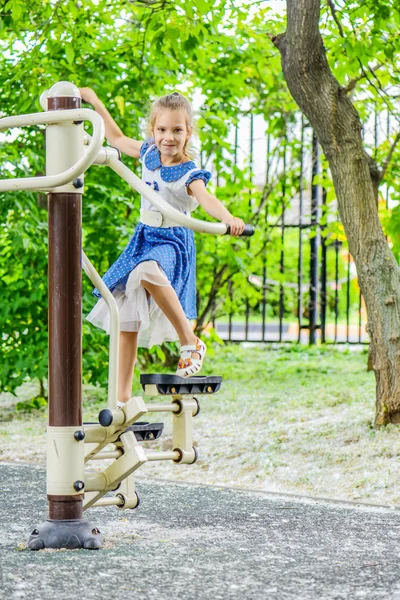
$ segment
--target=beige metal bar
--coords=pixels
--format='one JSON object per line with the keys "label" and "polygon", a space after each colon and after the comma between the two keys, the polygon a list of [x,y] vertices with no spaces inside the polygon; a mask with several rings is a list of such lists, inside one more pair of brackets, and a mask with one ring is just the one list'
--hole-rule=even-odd
{"label": "beige metal bar", "polygon": [[84,440],[78,441],[74,438],[74,433],[81,428],[76,426],[62,427],[48,426],[47,431],[47,495],[56,495],[67,496],[79,495],[80,491],[73,488],[73,484],[77,481],[82,481],[84,472]]}
{"label": "beige metal bar", "polygon": [[197,403],[193,398],[187,399],[180,399],[181,410],[179,414],[173,414],[173,449],[179,449],[181,453],[181,458],[180,463],[191,464],[196,460],[196,453],[193,447],[193,414],[196,414],[198,407]]}
{"label": "beige metal bar", "polygon": [[5,117],[0,120],[0,131],[10,128],[19,127],[23,127],[40,124],[47,125],[55,124],[65,122],[71,122],[89,120],[93,126],[93,136],[89,145],[77,162],[70,168],[61,173],[47,176],[20,178],[0,180],[0,191],[36,190],[37,191],[54,191],[59,187],[72,181],[88,169],[100,152],[105,136],[105,132],[103,119],[94,111],[90,109],[70,109],[66,110],[49,111],[42,113],[35,113],[27,115],[20,115],[13,117]]}
{"label": "beige metal bar", "polygon": [[124,503],[123,497],[115,496],[113,497],[105,498],[101,498],[94,503],[91,507],[110,506],[122,506]]}
{"label": "beige metal bar", "polygon": [[109,146],[103,146],[97,156],[93,162],[93,164],[102,166],[107,165],[110,159],[113,158],[120,159],[120,155],[117,149]]}
{"label": "beige metal bar", "polygon": [[[95,490],[97,494],[91,494],[85,498],[83,508],[85,510],[94,504],[108,491],[115,488],[120,482],[136,470],[147,461],[145,452],[136,439],[133,431],[131,431],[121,434],[121,442],[124,449],[124,453],[120,458],[116,460],[102,472],[98,474],[101,478],[89,473],[88,479],[85,478],[85,490],[89,492]],[[101,482],[105,482],[102,487]]]}
{"label": "beige metal bar", "polygon": [[135,482],[135,477],[134,473],[132,473],[122,481],[120,487],[118,491],[118,496],[122,498],[125,504],[117,506],[120,509],[133,509],[137,507],[140,502],[139,497],[136,491]]}
{"label": "beige metal bar", "polygon": [[180,408],[178,404],[174,403],[170,403],[172,404],[146,404],[147,411],[150,412],[179,412]]}
{"label": "beige metal bar", "polygon": [[84,450],[84,454],[85,456],[89,454],[94,450],[97,448],[98,443],[96,442],[87,442],[86,438],[86,434],[85,433]]}
{"label": "beige metal bar", "polygon": [[108,484],[106,475],[102,472],[95,471],[89,470],[85,470],[84,477],[84,482],[85,486],[84,488],[85,492],[97,492],[104,491],[104,494],[107,490],[107,484]]}
{"label": "beige metal bar", "polygon": [[97,454],[93,456],[91,460],[114,459],[118,458],[122,455],[122,451],[120,450],[114,450],[116,451],[102,452]]}
{"label": "beige metal bar", "polygon": [[85,447],[87,443],[89,448],[85,453],[85,462],[91,459],[107,445],[114,442],[128,426],[132,424],[147,412],[147,408],[141,396],[132,397],[121,409],[118,409],[119,417],[125,421],[120,425],[113,424],[108,427],[102,427],[101,425],[93,424],[85,425],[83,429],[85,433]]}
{"label": "beige metal bar", "polygon": [[82,250],[82,265],[85,272],[95,287],[99,290],[109,309],[110,313],[110,329],[109,352],[108,391],[108,408],[113,411],[117,410],[118,378],[119,347],[120,325],[119,311],[114,297],[105,284],[84,252]]}
{"label": "beige metal bar", "polygon": [[127,419],[125,413],[121,406],[121,409],[117,409],[114,411],[112,411],[113,417],[112,424],[115,426],[123,425],[126,421]]}
{"label": "beige metal bar", "polygon": [[146,452],[146,457],[149,462],[166,460],[179,461],[181,457],[181,453],[178,451],[166,451],[164,452]]}
{"label": "beige metal bar", "polygon": [[[83,429],[85,434],[85,448],[87,444],[91,455],[95,449],[97,454],[100,450],[102,448],[98,448],[98,444],[104,442],[109,438],[110,438],[109,444],[111,441],[111,432],[114,433],[115,431],[115,427],[111,426],[109,428],[105,428],[100,425],[96,424],[91,424],[89,425],[84,425]],[[107,444],[103,444],[102,447],[105,445]],[[85,451],[85,455],[87,454]]]}
{"label": "beige metal bar", "polygon": [[157,388],[157,386],[153,384],[146,384],[144,387],[144,393],[149,396],[158,396],[159,394]]}

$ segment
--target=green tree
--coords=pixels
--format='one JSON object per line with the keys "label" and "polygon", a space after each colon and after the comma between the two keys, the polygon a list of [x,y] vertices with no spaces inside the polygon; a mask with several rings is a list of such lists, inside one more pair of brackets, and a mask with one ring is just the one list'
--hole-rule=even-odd
{"label": "green tree", "polygon": [[[151,101],[156,97],[177,87],[190,95],[199,88],[206,97],[200,120],[200,139],[205,162],[213,152],[216,166],[227,175],[219,195],[235,213],[251,220],[248,198],[251,185],[249,170],[236,169],[228,155],[234,150],[226,143],[227,124],[239,118],[241,100],[251,97],[254,104],[267,111],[268,97],[255,44],[249,43],[252,35],[246,7],[233,10],[222,5],[218,8],[208,0],[192,2],[131,2],[124,0],[113,2],[85,0],[47,3],[14,1],[1,3],[0,20],[0,87],[2,91],[1,115],[12,115],[39,111],[39,94],[58,80],[69,80],[80,86],[93,86],[127,135],[138,137]],[[2,225],[2,305],[9,308],[1,311],[2,353],[0,384],[2,390],[13,392],[25,377],[36,377],[43,382],[47,373],[46,241],[47,229],[46,201],[41,195],[22,193],[1,193],[0,218]],[[104,273],[128,241],[138,217],[138,196],[112,173],[92,168],[87,175],[83,208],[83,237],[85,250],[100,273]],[[237,242],[233,253],[230,238],[218,239],[197,235],[198,250],[199,329],[206,326],[218,307],[226,303],[228,283],[235,281],[238,302],[259,293],[246,283],[250,259],[248,247],[243,241]],[[7,134],[0,144],[0,178],[44,173],[44,149],[42,129],[31,128],[20,131],[16,142],[14,133]],[[84,372],[86,378],[104,384],[107,376],[107,356],[105,335],[84,324]],[[84,278],[84,314],[93,306],[91,284]],[[137,162],[124,159],[130,167],[137,171]],[[257,203],[261,192],[253,190],[253,202]],[[252,247],[263,244],[259,235]],[[217,275],[220,285],[212,285]],[[259,33],[257,44],[264,42]]]}
{"label": "green tree", "polygon": [[[287,0],[287,31],[271,38],[281,54],[283,72],[291,94],[314,128],[329,164],[337,196],[340,215],[357,269],[360,287],[366,303],[368,314],[368,331],[371,341],[371,356],[377,384],[376,425],[400,421],[400,369],[399,365],[400,343],[400,289],[399,268],[386,240],[378,215],[377,204],[378,190],[386,175],[388,167],[395,154],[399,135],[393,137],[391,146],[380,164],[377,156],[371,156],[363,142],[360,115],[350,97],[354,90],[361,85],[368,100],[386,108],[398,120],[398,114],[392,86],[399,82],[398,61],[400,46],[400,17],[399,6],[387,0],[355,2],[334,2],[330,0],[323,6],[319,0]],[[365,98],[358,107],[365,110]]]}
{"label": "green tree", "polygon": [[[291,258],[285,266],[285,274],[279,271],[280,239],[271,225],[279,224],[280,211],[299,191],[300,144],[296,132],[298,108],[286,86],[279,55],[264,33],[284,31],[285,21],[266,4],[216,5],[208,0],[162,2],[118,0],[114,2],[86,0],[48,3],[15,1],[0,2],[0,88],[2,92],[1,115],[40,111],[38,100],[41,92],[60,79],[95,88],[126,135],[139,137],[152,99],[177,88],[191,97],[199,89],[204,100],[199,119],[199,134],[204,164],[220,175],[217,195],[235,213],[258,227],[249,246],[246,241],[195,235],[198,252],[198,328],[199,332],[214,318],[241,311],[246,300],[255,311],[259,310],[263,290],[248,283],[249,274],[262,274],[264,259],[268,260],[270,278],[282,282],[286,276],[296,280],[296,265]],[[37,377],[43,382],[47,373],[46,243],[47,222],[45,198],[22,192],[0,195],[1,247],[6,249],[0,261],[2,305],[10,307],[0,313],[2,340],[0,388],[12,392],[25,377]],[[138,218],[138,196],[106,168],[92,167],[86,176],[83,209],[83,237],[85,251],[100,273],[104,273],[128,241]],[[266,134],[276,141],[272,159],[277,166],[261,190],[252,183],[250,156],[244,168],[238,168],[234,145],[227,140],[228,130],[250,114],[263,116],[267,123]],[[379,94],[365,97],[365,89],[374,89],[360,67],[359,57],[351,47],[343,57],[341,36],[331,10],[323,12],[324,37],[342,85],[350,87],[348,93],[362,92],[354,99],[364,122],[381,102]],[[0,142],[0,178],[44,173],[44,146],[41,128],[20,130],[17,141],[14,132]],[[84,372],[86,379],[104,384],[107,376],[106,335],[84,323]],[[84,275],[84,315],[93,307],[92,286]],[[383,172],[390,149],[385,141],[375,151]],[[395,194],[395,163],[390,160],[384,174]],[[28,276],[35,294],[41,289],[42,296],[19,305],[21,296],[29,293]],[[355,4],[341,6],[346,33]],[[276,287],[270,294],[272,315],[279,313],[279,294]],[[324,235],[336,239],[339,227],[327,224]],[[287,305],[295,308],[296,298],[290,290],[286,295]],[[376,26],[390,38],[389,21]],[[323,182],[332,201],[334,191],[327,177]],[[395,220],[388,212],[384,214],[389,232]],[[295,240],[289,235],[284,242],[287,248],[295,248]],[[368,44],[368,10],[364,16],[366,32],[363,38]],[[131,169],[138,170],[138,162],[123,158]],[[14,340],[23,339],[23,358]],[[384,73],[373,64],[373,75]],[[208,218],[199,209],[198,218]],[[350,39],[356,41],[358,29]],[[281,169],[284,155],[286,167]]]}

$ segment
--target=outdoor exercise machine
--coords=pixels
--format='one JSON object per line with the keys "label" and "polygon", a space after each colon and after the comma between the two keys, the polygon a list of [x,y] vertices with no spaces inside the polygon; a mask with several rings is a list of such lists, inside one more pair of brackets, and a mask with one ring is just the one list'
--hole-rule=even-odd
{"label": "outdoor exercise machine", "polygon": [[[83,511],[91,507],[115,505],[120,509],[134,509],[140,504],[135,487],[134,472],[147,461],[170,460],[178,464],[193,464],[198,457],[192,442],[192,420],[200,411],[197,395],[216,393],[221,386],[221,377],[195,377],[186,379],[173,375],[141,375],[141,383],[146,396],[172,396],[169,403],[146,403],[141,396],[132,397],[122,408],[117,408],[119,333],[119,312],[114,298],[82,249],[81,207],[85,172],[91,165],[107,165],[154,206],[164,217],[179,225],[204,233],[223,235],[229,232],[229,227],[221,223],[211,223],[195,219],[173,208],[122,163],[118,149],[103,146],[105,134],[103,120],[94,110],[81,108],[80,90],[70,82],[58,82],[41,96],[40,103],[44,112],[0,118],[0,130],[46,124],[46,176],[0,180],[0,192],[26,190],[48,193],[48,230],[49,388],[49,419],[47,431],[47,495],[49,507],[49,519],[35,528],[29,538],[28,547],[33,550],[48,548],[100,548],[104,542],[100,531],[83,518]],[[108,406],[99,412],[98,423],[82,423],[82,384],[81,373],[82,351],[82,267],[107,304],[110,311]],[[141,417],[151,412],[172,413],[173,427],[171,451],[153,451],[143,448],[141,441],[159,438],[164,425],[137,422]],[[111,461],[103,470],[91,466],[94,461],[103,460]],[[86,120],[92,124],[92,136],[85,132],[83,124]],[[253,235],[254,229],[247,224],[242,235]],[[109,492],[116,492],[113,496],[104,497]]]}

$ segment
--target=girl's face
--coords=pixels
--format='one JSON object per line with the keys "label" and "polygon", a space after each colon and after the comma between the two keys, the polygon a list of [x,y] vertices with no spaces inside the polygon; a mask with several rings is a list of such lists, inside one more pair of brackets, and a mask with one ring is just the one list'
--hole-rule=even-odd
{"label": "girl's face", "polygon": [[160,109],[157,114],[153,130],[153,136],[157,147],[162,155],[171,160],[181,160],[183,156],[183,149],[190,136],[191,132],[188,128],[186,122],[186,113],[182,110],[178,110]]}

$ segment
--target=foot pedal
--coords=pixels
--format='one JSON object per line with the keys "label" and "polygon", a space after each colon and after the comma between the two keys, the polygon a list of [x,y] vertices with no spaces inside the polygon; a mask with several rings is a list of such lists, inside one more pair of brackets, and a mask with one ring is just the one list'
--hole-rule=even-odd
{"label": "foot pedal", "polygon": [[215,393],[220,389],[222,381],[222,377],[218,376],[203,377],[199,376],[188,378],[184,378],[174,375],[150,374],[144,374],[140,376],[141,384],[146,394],[151,395],[177,395],[210,394]]}
{"label": "foot pedal", "polygon": [[[157,423],[139,422],[127,427],[120,434],[124,433],[128,431],[132,431],[135,435],[138,442],[147,441],[158,439],[161,435],[164,427],[164,423]],[[84,422],[83,425],[98,425],[98,423],[92,422]]]}
{"label": "foot pedal", "polygon": [[138,442],[149,441],[157,439],[161,436],[164,428],[164,423],[157,423],[139,422],[127,427],[123,433],[129,431],[133,431]]}

